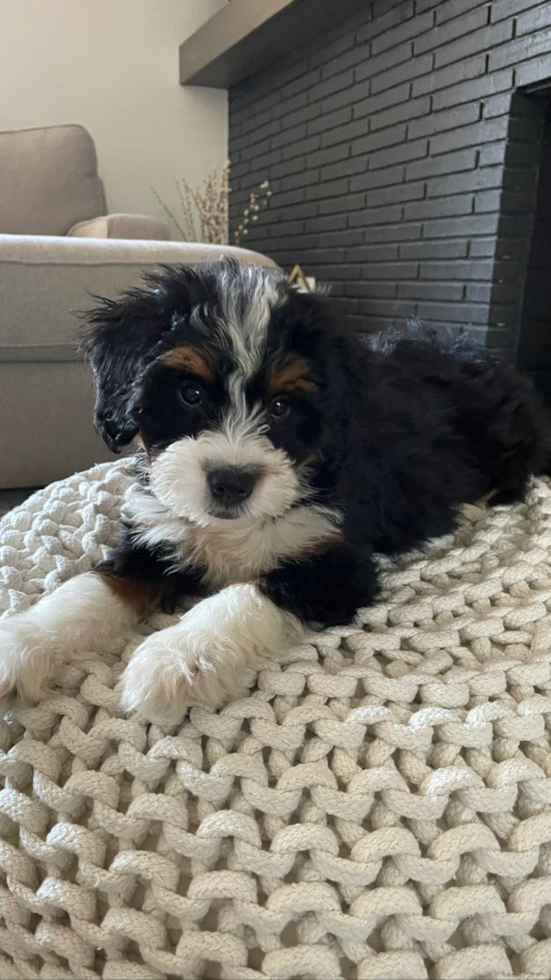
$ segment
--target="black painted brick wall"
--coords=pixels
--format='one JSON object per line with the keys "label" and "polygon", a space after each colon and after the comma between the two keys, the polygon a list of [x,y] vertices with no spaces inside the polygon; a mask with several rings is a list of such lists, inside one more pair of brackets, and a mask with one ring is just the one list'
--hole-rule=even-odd
{"label": "black painted brick wall", "polygon": [[518,94],[522,88],[551,79],[551,3],[531,0],[376,0],[337,31],[316,41],[230,91],[230,155],[233,165],[231,220],[234,229],[251,190],[268,177],[274,193],[269,207],[242,242],[269,254],[288,270],[296,262],[331,288],[342,310],[361,329],[376,329],[416,315],[428,322],[469,330],[489,344],[511,351],[517,347],[522,296],[529,253],[545,105],[542,97]]}
{"label": "black painted brick wall", "polygon": [[533,230],[529,263],[527,271],[518,357],[519,366],[525,372],[531,375],[551,403],[551,345],[550,338],[551,314],[551,103],[548,103],[546,116],[542,150],[535,223]]}

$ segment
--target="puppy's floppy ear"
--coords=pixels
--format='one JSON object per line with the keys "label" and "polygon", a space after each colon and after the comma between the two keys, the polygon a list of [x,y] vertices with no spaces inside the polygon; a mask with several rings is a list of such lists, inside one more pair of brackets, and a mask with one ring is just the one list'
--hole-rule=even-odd
{"label": "puppy's floppy ear", "polygon": [[96,307],[79,315],[87,322],[79,346],[93,370],[96,390],[96,398],[94,423],[111,451],[118,452],[134,438],[139,430],[138,406],[136,396],[144,370],[160,353],[177,320],[179,324],[189,311],[197,285],[198,277],[192,269],[178,266],[143,275],[143,287],[128,290],[117,300],[95,297],[99,302]]}
{"label": "puppy's floppy ear", "polygon": [[132,408],[135,385],[149,359],[150,352],[156,345],[167,326],[146,293],[136,290],[117,300],[97,297],[99,305],[82,315],[89,325],[79,346],[93,370],[96,392],[94,423],[110,450],[117,453],[134,438],[140,427]]}
{"label": "puppy's floppy ear", "polygon": [[307,292],[294,292],[291,296],[287,307],[283,307],[283,316],[291,325],[292,345],[306,356],[312,356],[314,362],[320,353],[327,365],[326,390],[327,421],[331,426],[336,440],[343,446],[344,432],[358,394],[364,383],[361,377],[366,353],[358,334],[337,316],[331,297],[325,291]]}

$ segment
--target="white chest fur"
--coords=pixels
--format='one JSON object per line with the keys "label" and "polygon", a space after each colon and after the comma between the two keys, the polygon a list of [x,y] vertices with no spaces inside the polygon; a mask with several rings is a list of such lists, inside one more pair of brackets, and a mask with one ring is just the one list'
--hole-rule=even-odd
{"label": "white chest fur", "polygon": [[129,495],[123,513],[136,530],[138,541],[151,546],[163,546],[173,553],[175,567],[193,565],[205,568],[204,583],[209,589],[220,589],[232,583],[245,582],[267,573],[285,561],[315,550],[336,535],[341,519],[339,511],[314,505],[293,508],[281,517],[254,524],[243,524],[239,521],[219,521],[203,526],[193,524],[185,518],[176,516],[169,508],[154,497],[137,489]]}

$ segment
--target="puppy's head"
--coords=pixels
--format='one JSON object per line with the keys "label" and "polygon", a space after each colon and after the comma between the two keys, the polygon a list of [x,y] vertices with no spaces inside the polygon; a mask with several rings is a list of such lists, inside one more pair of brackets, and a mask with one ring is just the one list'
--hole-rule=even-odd
{"label": "puppy's head", "polygon": [[146,451],[151,491],[176,514],[200,525],[236,522],[242,526],[278,516],[308,496],[332,435],[335,403],[330,352],[331,320],[321,297],[296,293],[280,276],[229,261],[197,267],[169,267],[145,277],[141,288],[130,290],[117,301],[104,300],[86,316],[90,325],[82,345],[94,371],[97,393],[95,421],[109,447],[115,452],[139,435]]}

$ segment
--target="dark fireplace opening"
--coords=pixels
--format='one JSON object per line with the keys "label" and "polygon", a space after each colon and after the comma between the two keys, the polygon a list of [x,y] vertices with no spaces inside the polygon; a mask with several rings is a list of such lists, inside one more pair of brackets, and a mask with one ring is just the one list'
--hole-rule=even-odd
{"label": "dark fireplace opening", "polygon": [[517,359],[519,368],[531,377],[538,388],[551,404],[551,89],[538,94],[542,104],[543,125],[539,166],[539,173],[532,234],[521,312]]}

